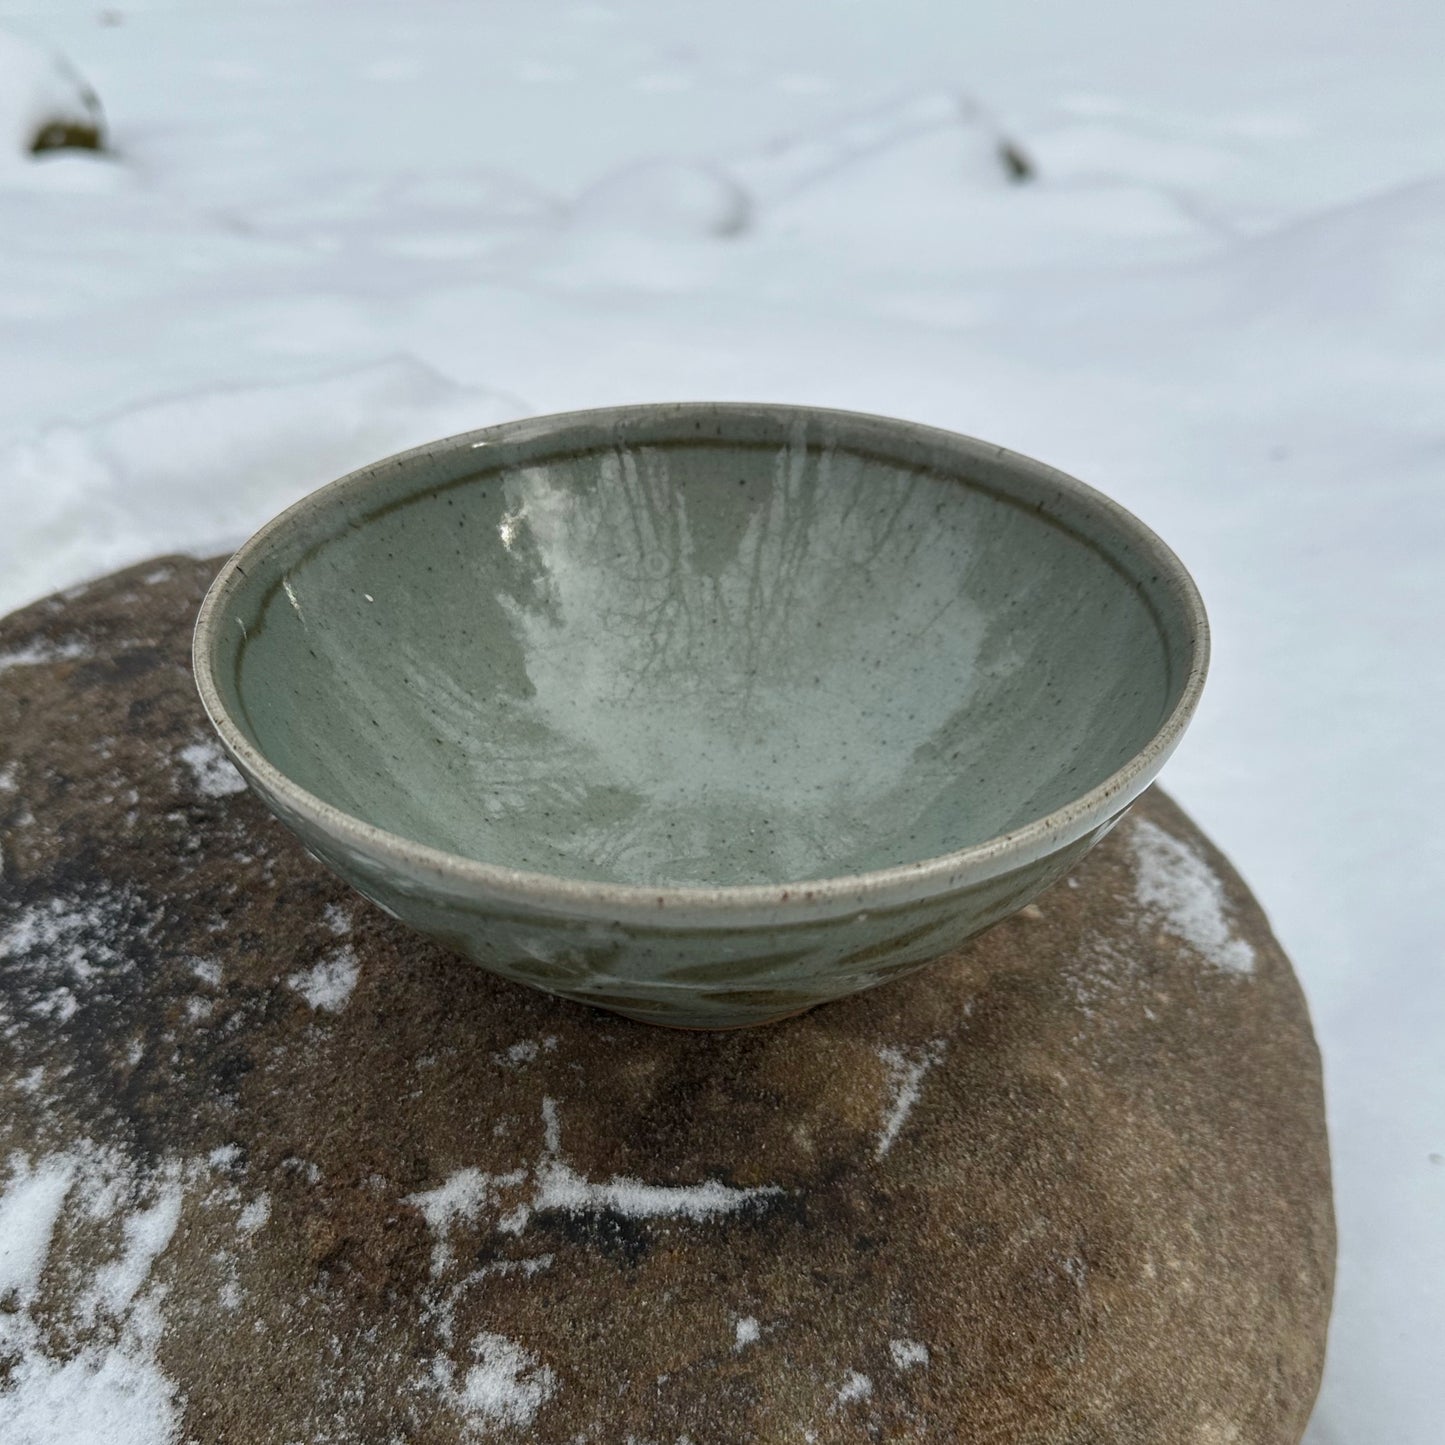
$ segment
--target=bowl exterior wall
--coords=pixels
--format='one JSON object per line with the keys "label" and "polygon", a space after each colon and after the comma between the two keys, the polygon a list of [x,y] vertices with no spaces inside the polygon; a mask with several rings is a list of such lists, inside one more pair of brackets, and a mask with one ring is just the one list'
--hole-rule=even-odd
{"label": "bowl exterior wall", "polygon": [[780,919],[772,909],[741,918],[735,909],[681,920],[660,906],[656,921],[531,907],[339,842],[251,777],[251,785],[317,858],[387,913],[503,978],[647,1023],[693,1029],[727,1029],[767,1023],[908,974],[958,947],[970,937],[1013,913],[1066,873],[1123,815],[1048,854],[1009,871],[923,898],[810,919]]}

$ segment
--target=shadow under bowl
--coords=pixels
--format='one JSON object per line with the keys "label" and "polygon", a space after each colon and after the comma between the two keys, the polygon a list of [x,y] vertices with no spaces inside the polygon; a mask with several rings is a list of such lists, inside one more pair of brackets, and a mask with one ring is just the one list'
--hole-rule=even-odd
{"label": "shadow under bowl", "polygon": [[1203,605],[1181,563],[1139,520],[1082,483],[997,447],[908,422],[802,407],[668,403],[529,419],[438,442],[364,468],[308,496],[259,531],[222,570],[201,608],[193,647],[199,692],[224,745],[256,792],[320,859],[387,911],[505,977],[650,1022],[708,1028],[766,1022],[917,968],[1015,910],[1068,869],[1151,781],[1186,727],[1203,683],[1208,645]]}

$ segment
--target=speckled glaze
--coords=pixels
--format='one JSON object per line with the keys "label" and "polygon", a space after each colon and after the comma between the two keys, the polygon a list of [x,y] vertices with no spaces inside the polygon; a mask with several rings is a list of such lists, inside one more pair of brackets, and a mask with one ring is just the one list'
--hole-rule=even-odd
{"label": "speckled glaze", "polygon": [[783,406],[677,404],[612,409],[520,421],[436,443],[365,468],[313,494],[264,527],[223,569],[202,606],[194,640],[197,686],[224,745],[255,790],[322,860],[388,911],[501,975],[648,1022],[727,1028],[775,1019],[909,971],[1020,907],[1081,857],[1155,776],[1189,721],[1205,677],[1208,632],[1200,599],[1179,561],[1133,516],[1078,482],[994,446],[893,419]]}

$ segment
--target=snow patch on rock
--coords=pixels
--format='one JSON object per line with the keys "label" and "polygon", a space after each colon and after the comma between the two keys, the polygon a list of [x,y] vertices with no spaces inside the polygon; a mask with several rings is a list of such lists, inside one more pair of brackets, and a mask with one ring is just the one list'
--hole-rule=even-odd
{"label": "snow patch on rock", "polygon": [[314,1010],[337,1013],[345,1009],[355,988],[359,975],[359,960],[350,945],[342,945],[325,956],[310,968],[294,973],[287,978],[288,985],[297,991]]}
{"label": "snow patch on rock", "polygon": [[76,1169],[72,1161],[62,1157],[43,1160],[32,1170],[24,1157],[12,1160],[13,1177],[0,1202],[0,1304],[8,1297],[22,1303],[33,1294],[49,1249],[51,1237]]}
{"label": "snow patch on rock", "polygon": [[0,1022],[17,1027],[27,1015],[65,1023],[87,1002],[102,1000],[114,992],[119,979],[135,970],[125,947],[132,938],[148,936],[159,916],[131,891],[100,884],[78,891],[78,896],[54,896],[21,908],[0,926],[0,970],[9,975],[4,997],[0,1001]]}
{"label": "snow patch on rock", "polygon": [[17,668],[78,659],[88,655],[89,647],[78,640],[60,644],[38,643],[0,653],[0,674]]}
{"label": "snow patch on rock", "polygon": [[525,1183],[528,1171],[518,1170],[500,1174],[490,1174],[472,1166],[455,1171],[438,1187],[406,1196],[401,1201],[420,1209],[436,1239],[433,1250],[431,1267],[433,1276],[441,1274],[453,1258],[448,1238],[454,1225],[473,1223],[488,1205],[495,1203],[500,1190]]}
{"label": "snow patch on rock", "polygon": [[471,1349],[476,1362],[459,1378],[451,1361],[440,1355],[434,1365],[434,1380],[441,1393],[462,1418],[473,1439],[489,1434],[499,1427],[524,1428],[532,1424],[539,1410],[555,1393],[557,1384],[554,1372],[524,1347],[498,1333],[481,1332],[473,1338]]}
{"label": "snow patch on rock", "polygon": [[870,1398],[873,1392],[873,1382],[869,1376],[855,1370],[848,1373],[838,1391],[836,1396],[835,1409]]}
{"label": "snow patch on rock", "polygon": [[915,1341],[906,1339],[892,1339],[889,1343],[889,1352],[895,1366],[900,1370],[906,1370],[919,1366],[926,1366],[930,1360],[930,1353],[927,1346]]}
{"label": "snow patch on rock", "polygon": [[690,1185],[656,1185],[617,1175],[604,1182],[585,1179],[560,1157],[560,1129],[555,1100],[546,1097],[542,1102],[547,1153],[537,1172],[537,1188],[531,1205],[534,1210],[556,1209],[571,1212],[609,1212],[636,1219],[683,1218],[700,1221],[755,1206],[759,1201],[782,1194],[780,1186],[731,1187],[713,1179]]}
{"label": "snow patch on rock", "polygon": [[[0,1293],[8,1307],[0,1311],[0,1355],[12,1362],[8,1380],[0,1390],[0,1439],[42,1445],[105,1440],[110,1445],[173,1445],[179,1421],[178,1392],[157,1366],[154,1351],[165,1326],[159,1309],[165,1290],[152,1281],[153,1268],[174,1235],[182,1203],[182,1170],[174,1163],[152,1174],[140,1174],[119,1152],[80,1143],[68,1151],[31,1160],[12,1155],[0,1200]],[[53,1320],[54,1307],[39,1308],[39,1283],[49,1267],[51,1240],[63,1216],[71,1229],[93,1230],[103,1256],[87,1285],[74,1278],[62,1320]],[[53,1354],[51,1343],[57,1322],[65,1336],[86,1335],[80,1349]]]}
{"label": "snow patch on rock", "polygon": [[935,1040],[921,1049],[910,1052],[891,1047],[880,1048],[878,1053],[887,1073],[890,1098],[875,1148],[875,1157],[882,1159],[891,1150],[920,1096],[923,1077],[942,1059],[946,1046],[942,1040]]}
{"label": "snow patch on rock", "polygon": [[185,746],[177,754],[190,773],[195,787],[204,797],[215,799],[246,792],[246,782],[214,739],[205,739]]}
{"label": "snow patch on rock", "polygon": [[347,935],[352,929],[352,917],[348,910],[335,902],[327,905],[323,911],[323,921],[330,932],[339,937]]}
{"label": "snow patch on rock", "polygon": [[520,1237],[539,1212],[556,1211],[578,1214],[612,1214],[638,1220],[687,1220],[701,1223],[755,1207],[784,1192],[779,1185],[733,1187],[714,1179],[683,1185],[657,1185],[617,1174],[606,1180],[589,1180],[562,1157],[560,1121],[556,1101],[548,1096],[542,1103],[544,1149],[537,1165],[494,1174],[470,1166],[457,1169],[436,1187],[406,1196],[402,1201],[421,1210],[433,1235],[432,1277],[441,1276],[455,1258],[451,1238],[456,1229],[481,1223],[494,1232]]}
{"label": "snow patch on rock", "polygon": [[1224,885],[1201,854],[1148,820],[1136,820],[1130,839],[1136,866],[1135,896],[1138,904],[1168,932],[1188,944],[1208,963],[1224,972],[1250,974],[1256,963],[1255,949],[1248,941],[1237,936],[1228,915]]}
{"label": "snow patch on rock", "polygon": [[522,1040],[493,1055],[494,1062],[505,1068],[516,1069],[534,1061],[539,1055],[539,1045],[534,1040]]}
{"label": "snow patch on rock", "polygon": [[243,1235],[250,1236],[262,1229],[269,1220],[271,1208],[269,1195],[263,1193],[247,1203],[240,1212],[237,1219],[237,1229]]}

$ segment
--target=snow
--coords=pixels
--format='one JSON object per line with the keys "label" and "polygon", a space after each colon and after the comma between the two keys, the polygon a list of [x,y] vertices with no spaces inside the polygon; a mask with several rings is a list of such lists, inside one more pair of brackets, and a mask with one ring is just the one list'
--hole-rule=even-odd
{"label": "snow", "polygon": [[522,1040],[493,1055],[494,1061],[505,1068],[515,1069],[535,1060],[539,1052],[538,1044],[532,1040]]}
{"label": "snow", "polygon": [[[6,1387],[0,1394],[0,1439],[11,1445],[173,1445],[178,1423],[176,1391],[155,1363],[155,1346],[165,1324],[158,1310],[165,1288],[152,1282],[153,1268],[174,1234],[182,1202],[181,1170],[174,1166],[144,1178],[118,1152],[82,1142],[66,1152],[29,1159],[13,1156],[0,1179],[0,1300],[0,1353],[11,1366]],[[70,1229],[119,1224],[120,1250],[102,1263],[90,1281],[70,1280],[72,1302],[60,1338],[82,1331],[89,1338],[83,1347],[51,1353],[51,1322],[37,1304],[38,1285],[47,1268],[52,1236],[63,1215]]]}
{"label": "snow", "polygon": [[679,1218],[700,1221],[756,1206],[759,1201],[783,1193],[779,1186],[732,1187],[713,1179],[691,1185],[657,1185],[618,1175],[606,1181],[588,1180],[561,1157],[560,1126],[556,1100],[543,1098],[545,1152],[536,1172],[536,1190],[530,1206],[535,1211],[556,1209],[575,1213],[608,1212],[635,1219]]}
{"label": "snow", "polygon": [[519,1184],[526,1179],[526,1171],[510,1171],[501,1175],[492,1175],[473,1167],[465,1167],[456,1171],[436,1188],[406,1196],[402,1201],[419,1209],[437,1238],[432,1257],[432,1275],[441,1274],[453,1257],[447,1238],[455,1224],[475,1221],[484,1207],[493,1201],[499,1189]]}
{"label": "snow", "polygon": [[740,184],[722,171],[708,166],[670,160],[649,160],[625,168],[600,180],[577,198],[570,210],[571,223],[585,228],[681,238],[731,235],[743,230],[749,221],[750,200]]}
{"label": "snow", "polygon": [[86,1351],[64,1362],[40,1355],[25,1356],[13,1372],[11,1391],[0,1397],[0,1430],[8,1445],[168,1445],[176,1438],[178,1416],[173,1389],[150,1360],[115,1348]]}
{"label": "snow", "polygon": [[350,945],[342,945],[332,951],[308,969],[298,971],[287,978],[288,985],[297,991],[314,1010],[338,1013],[346,1008],[359,977],[359,960]]}
{"label": "snow", "polygon": [[197,959],[192,961],[192,972],[199,981],[209,986],[214,987],[220,983],[222,976],[222,969],[220,963],[213,959]]}
{"label": "snow", "polygon": [[[412,358],[391,358],[358,368],[344,368],[292,382],[188,390],[138,404],[78,426],[65,420],[0,444],[0,474],[21,496],[25,528],[0,543],[0,559],[16,590],[37,564],[16,545],[27,534],[44,544],[47,564],[64,568],[68,579],[130,559],[153,538],[178,537],[181,550],[219,551],[254,527],[260,511],[273,512],[329,478],[422,439],[500,419],[505,412],[491,397],[451,384]],[[17,599],[0,591],[0,605]]]}
{"label": "snow", "polygon": [[352,918],[350,912],[339,904],[332,903],[327,905],[323,911],[323,920],[327,928],[336,936],[344,936],[352,931]]}
{"label": "snow", "polygon": [[216,799],[244,792],[246,788],[244,780],[214,739],[204,739],[187,745],[180,750],[178,755],[189,771],[196,790],[206,797]]}
{"label": "snow", "polygon": [[930,1352],[926,1346],[916,1341],[905,1339],[892,1339],[889,1343],[890,1356],[895,1366],[903,1372],[915,1367],[928,1364],[930,1360]]}
{"label": "snow", "polygon": [[[1445,780],[1435,740],[1445,695],[1437,632],[1445,598],[1445,90],[1438,75],[1445,13],[1433,0],[1222,2],[1162,13],[1142,0],[986,8],[891,0],[679,8],[658,0],[488,5],[142,0],[105,25],[89,0],[0,0],[0,25],[67,54],[103,97],[116,156],[0,154],[0,312],[7,380],[0,392],[0,611],[153,553],[227,547],[311,487],[390,450],[523,412],[682,396],[794,400],[902,415],[987,437],[1071,470],[1129,505],[1177,548],[1199,581],[1215,628],[1215,666],[1198,718],[1163,779],[1251,882],[1301,973],[1325,1056],[1342,1247],[1331,1355],[1310,1445],[1379,1438],[1434,1445],[1445,1351],[1445,1071],[1441,1056]],[[1190,864],[1163,853],[1157,918],[1183,918],[1232,958]],[[1005,140],[1033,162],[1034,179],[1015,185],[1001,159]],[[63,968],[50,1007],[85,980]]]}
{"label": "snow", "polygon": [[734,1351],[740,1351],[759,1340],[761,1333],[759,1321],[754,1317],[747,1316],[737,1319],[735,1326]]}
{"label": "snow", "polygon": [[911,1056],[904,1051],[891,1046],[880,1047],[878,1054],[886,1072],[891,1099],[885,1112],[875,1150],[875,1157],[880,1159],[886,1156],[901,1132],[920,1096],[924,1075],[941,1060],[945,1044],[937,1039]]}
{"label": "snow", "polygon": [[[488,1226],[503,1234],[522,1235],[538,1212],[557,1211],[578,1214],[607,1213],[640,1220],[703,1222],[752,1208],[784,1191],[777,1185],[733,1187],[714,1179],[683,1185],[657,1185],[622,1175],[596,1181],[583,1176],[562,1155],[560,1110],[556,1100],[546,1096],[542,1102],[542,1149],[535,1165],[493,1175],[470,1165],[459,1168],[434,1188],[406,1196],[403,1201],[420,1210],[435,1238],[431,1264],[432,1277],[442,1276],[456,1257],[450,1238],[459,1226],[476,1224],[489,1214]],[[556,1040],[548,1038],[543,1047],[552,1048]]]}
{"label": "snow", "polygon": [[496,1426],[527,1427],[556,1389],[555,1373],[519,1344],[497,1333],[481,1332],[473,1339],[472,1352],[479,1362],[468,1369],[460,1384],[455,1383],[453,1366],[444,1356],[437,1359],[435,1378],[444,1395],[463,1418],[473,1438],[490,1434]]}
{"label": "snow", "polygon": [[0,674],[16,668],[74,659],[85,656],[87,649],[83,643],[73,642],[55,646],[33,645],[0,653]]}
{"label": "snow", "polygon": [[1236,936],[1227,916],[1223,883],[1191,844],[1173,837],[1152,822],[1140,819],[1132,823],[1130,842],[1136,862],[1136,899],[1146,913],[1157,918],[1165,930],[1188,943],[1206,962],[1223,971],[1247,974],[1253,971],[1256,953],[1251,943]]}
{"label": "snow", "polygon": [[63,1159],[47,1161],[32,1174],[25,1160],[14,1161],[14,1178],[0,1202],[0,1302],[13,1295],[22,1300],[28,1298],[38,1282],[55,1224],[73,1177],[73,1166]]}
{"label": "snow", "polygon": [[0,1007],[0,1023],[11,1023],[12,1004],[21,1004],[34,1014],[65,1023],[94,995],[104,995],[114,984],[117,977],[134,969],[121,950],[122,940],[131,933],[147,934],[155,919],[138,917],[138,900],[128,892],[101,886],[83,888],[84,902],[66,897],[51,897],[21,908],[0,931],[0,960],[12,964],[13,997]]}
{"label": "snow", "polygon": [[608,1212],[635,1219],[684,1218],[698,1221],[733,1212],[760,1199],[782,1193],[776,1185],[741,1188],[727,1186],[714,1179],[690,1186],[653,1185],[628,1177],[615,1177],[606,1181],[588,1181],[564,1162],[550,1161],[540,1168],[534,1210],[558,1209],[573,1212]]}
{"label": "snow", "polygon": [[245,1204],[237,1218],[237,1228],[240,1233],[247,1236],[254,1234],[264,1227],[270,1216],[270,1203],[269,1196],[263,1194]]}
{"label": "snow", "polygon": [[179,1182],[172,1180],[164,1187],[155,1203],[126,1217],[123,1224],[123,1253],[98,1273],[94,1286],[94,1297],[98,1306],[112,1315],[120,1315],[131,1303],[147,1279],[154,1261],[170,1242],[179,1220],[182,1199]]}

